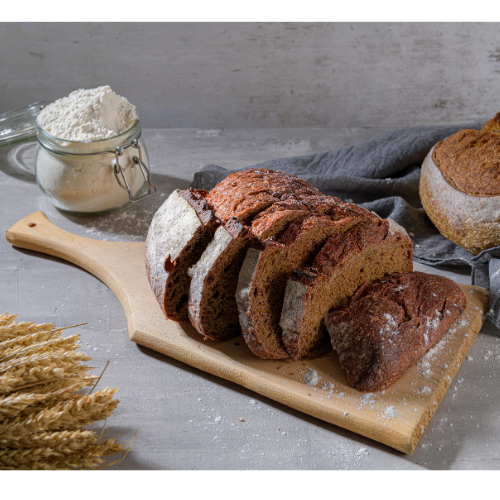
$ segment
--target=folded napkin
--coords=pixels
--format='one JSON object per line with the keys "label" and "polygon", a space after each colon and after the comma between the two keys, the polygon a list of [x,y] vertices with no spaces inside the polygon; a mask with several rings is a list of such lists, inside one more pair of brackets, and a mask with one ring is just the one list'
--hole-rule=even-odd
{"label": "folded napkin", "polygon": [[[442,236],[424,212],[419,197],[420,167],[426,155],[435,144],[463,128],[481,129],[482,123],[446,127],[430,126],[413,127],[395,131],[352,146],[311,155],[275,159],[248,168],[266,168],[288,172],[307,180],[324,194],[338,197],[347,202],[353,202],[377,213],[380,217],[393,219],[406,229],[414,244],[414,260],[430,266],[471,266],[472,284],[484,287],[491,292],[489,319],[500,329],[500,246],[484,251],[476,257]],[[192,188],[210,190],[231,172],[217,165],[205,165],[194,177]]]}

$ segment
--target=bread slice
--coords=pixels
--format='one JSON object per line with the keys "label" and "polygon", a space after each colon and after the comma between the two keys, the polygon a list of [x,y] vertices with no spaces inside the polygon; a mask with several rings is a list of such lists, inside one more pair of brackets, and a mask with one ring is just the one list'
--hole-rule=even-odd
{"label": "bread slice", "polygon": [[212,240],[197,263],[190,268],[188,273],[191,277],[189,300],[189,317],[194,327],[206,338],[222,341],[239,334],[241,331],[234,299],[235,288],[238,278],[239,262],[243,260],[249,243],[254,239],[249,230],[234,219],[230,219],[225,225],[218,228]]}
{"label": "bread slice", "polygon": [[151,287],[166,317],[178,322],[188,321],[188,300],[191,277],[187,274],[188,268],[196,263],[212,238],[219,224],[215,216],[206,203],[207,191],[190,189],[185,191],[175,190],[155,214],[150,227],[146,241],[145,260],[147,276]]}
{"label": "bread slice", "polygon": [[347,372],[348,383],[361,392],[371,392],[385,390],[395,383],[424,353],[434,345],[465,309],[467,302],[465,295],[458,285],[445,277],[417,272],[406,274],[396,274],[369,285],[362,286],[351,300],[348,306],[332,311],[325,317],[325,325],[330,335],[333,348],[337,351],[341,365]]}
{"label": "bread slice", "polygon": [[311,267],[305,267],[294,271],[286,286],[284,302],[280,322],[283,332],[283,340],[286,351],[293,358],[312,358],[332,348],[322,319],[329,310],[346,304],[348,300],[363,283],[371,282],[397,272],[404,273],[412,271],[412,244],[405,230],[392,220],[379,219],[358,224],[348,231],[330,238],[316,257]]}
{"label": "bread slice", "polygon": [[188,307],[189,317],[197,330],[207,338],[215,340],[224,340],[241,333],[235,296],[239,273],[248,247],[256,240],[260,240],[279,235],[295,220],[303,218],[313,213],[320,214],[331,209],[338,204],[341,200],[324,196],[310,184],[295,176],[281,172],[262,169],[251,169],[231,174],[211,191],[207,197],[207,201],[213,208],[214,214],[224,223],[217,230],[212,240],[197,262],[190,270],[191,281]]}
{"label": "bread slice", "polygon": [[236,294],[240,322],[245,341],[254,354],[263,359],[281,359],[289,357],[283,345],[281,328],[279,324],[287,281],[294,269],[311,264],[324,243],[332,236],[344,232],[365,219],[379,219],[374,213],[355,205],[339,204],[326,216],[315,215],[293,222],[277,241],[273,239],[254,244],[247,252],[240,272]]}

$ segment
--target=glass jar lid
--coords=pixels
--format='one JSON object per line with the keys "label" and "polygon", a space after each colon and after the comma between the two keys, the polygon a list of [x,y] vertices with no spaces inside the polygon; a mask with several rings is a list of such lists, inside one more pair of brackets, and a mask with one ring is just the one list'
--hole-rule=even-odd
{"label": "glass jar lid", "polygon": [[0,115],[0,147],[7,146],[26,140],[31,139],[36,137],[36,121],[39,114],[45,107],[49,105],[53,101],[39,101],[24,107],[9,111]]}

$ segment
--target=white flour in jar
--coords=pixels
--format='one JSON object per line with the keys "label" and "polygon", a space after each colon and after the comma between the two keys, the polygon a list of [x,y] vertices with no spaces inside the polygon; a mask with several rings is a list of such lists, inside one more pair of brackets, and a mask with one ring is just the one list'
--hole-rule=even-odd
{"label": "white flour in jar", "polygon": [[74,91],[68,96],[57,100],[43,109],[38,118],[38,124],[45,131],[54,137],[71,141],[88,142],[110,138],[120,134],[130,128],[138,118],[136,108],[126,99],[118,95],[107,85],[93,89],[82,89]]}
{"label": "white flour in jar", "polygon": [[[126,204],[129,200],[128,193],[119,186],[114,174],[115,158],[114,154],[90,155],[97,150],[113,150],[127,139],[126,135],[116,137],[131,128],[138,119],[136,108],[124,98],[117,95],[108,85],[99,88],[72,92],[69,96],[56,101],[43,110],[38,117],[38,126],[52,136],[69,142],[65,146],[78,151],[79,155],[66,155],[54,153],[39,145],[37,153],[36,166],[37,183],[57,207],[67,211],[83,213],[96,213],[108,211]],[[137,148],[127,147],[120,157],[120,164],[124,169],[132,192],[135,196],[144,184],[144,179],[139,167],[130,168],[133,156],[138,156]],[[143,160],[148,167],[146,155],[143,150]]]}

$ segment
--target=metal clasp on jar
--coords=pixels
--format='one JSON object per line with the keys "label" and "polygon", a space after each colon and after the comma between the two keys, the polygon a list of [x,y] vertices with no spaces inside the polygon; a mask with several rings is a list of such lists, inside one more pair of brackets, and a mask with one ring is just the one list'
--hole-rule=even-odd
{"label": "metal clasp on jar", "polygon": [[[116,162],[114,169],[114,173],[117,181],[121,188],[127,191],[131,202],[136,203],[149,197],[155,194],[157,190],[156,187],[151,184],[150,179],[150,174],[149,170],[142,160],[141,147],[138,142],[137,138],[128,145],[124,147],[117,147],[115,152]],[[133,155],[131,169],[138,165],[144,177],[148,189],[147,193],[138,198],[134,198],[129,183],[125,174],[125,169],[119,164],[119,158],[122,154],[124,149],[131,146],[138,150],[138,156]],[[120,179],[120,173],[123,181]]]}

